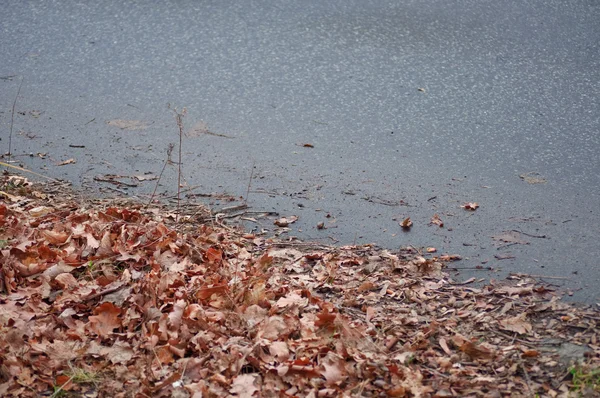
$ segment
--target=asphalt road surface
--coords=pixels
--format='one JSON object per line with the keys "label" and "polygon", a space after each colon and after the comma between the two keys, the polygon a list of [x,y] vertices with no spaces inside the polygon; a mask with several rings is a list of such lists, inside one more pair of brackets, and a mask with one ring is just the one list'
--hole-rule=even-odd
{"label": "asphalt road surface", "polygon": [[[116,189],[144,198],[157,181],[122,178],[131,187],[103,182],[107,174],[150,177],[161,172],[170,143],[176,144],[172,160],[177,160],[178,131],[170,106],[189,111],[184,118],[183,177],[196,195],[214,193],[246,198],[253,210],[267,210],[300,217],[287,234],[331,244],[372,243],[395,250],[404,246],[435,247],[439,253],[460,254],[464,260],[451,264],[461,268],[491,267],[494,271],[464,270],[455,278],[502,278],[511,272],[549,276],[545,280],[573,292],[572,299],[592,303],[600,301],[600,104],[600,4],[597,0],[473,1],[179,1],[149,2],[1,1],[0,6],[0,152],[9,152],[25,167],[94,191]],[[177,167],[167,166],[159,188],[160,194],[175,194]],[[274,231],[273,219],[259,219],[247,226]],[[406,233],[398,223],[409,216],[414,226]],[[428,224],[435,213],[444,221],[444,228]],[[460,208],[466,201],[479,203],[476,212]],[[216,207],[231,203],[205,197]],[[16,98],[13,132],[10,137],[12,107]],[[72,158],[77,162],[58,165]]]}

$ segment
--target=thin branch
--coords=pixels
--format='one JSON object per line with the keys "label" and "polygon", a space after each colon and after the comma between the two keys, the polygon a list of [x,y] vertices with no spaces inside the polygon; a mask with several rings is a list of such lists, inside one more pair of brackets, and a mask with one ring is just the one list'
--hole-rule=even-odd
{"label": "thin branch", "polygon": [[174,111],[176,115],[176,120],[179,131],[179,137],[178,160],[178,175],[177,198],[177,204],[176,223],[178,222],[180,209],[181,181],[182,156],[182,145],[184,130],[182,118],[186,113],[186,108],[184,108],[180,114],[175,108]]}
{"label": "thin branch", "polygon": [[167,158],[164,163],[162,169],[160,173],[149,201],[144,208],[148,208],[154,199],[157,190],[163,174],[165,170],[167,165],[171,162],[171,154],[174,146],[173,144],[169,144],[169,146],[167,150]]}
{"label": "thin branch", "polygon": [[247,205],[249,195],[252,181],[255,164],[255,161],[253,161],[251,169],[251,172],[250,177],[248,183],[246,195],[244,200],[244,204]]}
{"label": "thin branch", "polygon": [[9,140],[9,145],[8,152],[9,162],[10,162],[12,154],[12,137],[14,121],[14,116],[17,100],[20,93],[24,78],[22,77],[18,90],[13,103],[11,117],[10,131]]}

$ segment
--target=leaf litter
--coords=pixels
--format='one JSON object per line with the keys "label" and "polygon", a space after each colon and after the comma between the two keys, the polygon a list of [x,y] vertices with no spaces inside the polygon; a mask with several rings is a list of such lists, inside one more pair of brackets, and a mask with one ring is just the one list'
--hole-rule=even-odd
{"label": "leaf litter", "polygon": [[414,248],[393,252],[370,245],[335,247],[283,241],[251,234],[217,222],[174,223],[168,209],[115,200],[82,201],[64,188],[26,184],[14,188],[4,176],[1,190],[10,192],[13,200],[0,199],[0,348],[0,395],[5,396],[95,396],[177,397],[340,396],[449,397],[567,396],[574,387],[573,377],[559,355],[561,343],[582,347],[581,365],[596,370],[600,362],[599,310],[561,302],[557,293],[527,277],[518,275],[480,288],[457,284],[444,272],[445,262],[460,259],[449,256],[424,258]]}

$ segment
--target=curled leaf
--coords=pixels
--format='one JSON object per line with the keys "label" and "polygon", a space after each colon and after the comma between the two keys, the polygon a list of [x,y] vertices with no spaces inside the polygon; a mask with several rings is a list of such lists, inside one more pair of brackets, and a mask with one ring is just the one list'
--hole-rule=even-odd
{"label": "curled leaf", "polygon": [[410,218],[411,217],[408,217],[398,224],[404,229],[409,229],[411,228],[413,224]]}

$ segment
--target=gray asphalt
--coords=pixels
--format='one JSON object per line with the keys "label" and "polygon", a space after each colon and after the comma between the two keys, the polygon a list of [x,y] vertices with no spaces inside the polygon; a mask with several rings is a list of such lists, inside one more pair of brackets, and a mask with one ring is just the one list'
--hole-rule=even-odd
{"label": "gray asphalt", "polygon": [[[253,175],[248,200],[252,207],[300,217],[288,234],[329,243],[374,243],[394,250],[407,245],[438,248],[438,253],[456,253],[465,257],[455,267],[493,267],[493,272],[463,270],[456,278],[502,278],[511,272],[550,276],[544,280],[574,293],[571,299],[591,303],[600,301],[599,231],[600,227],[600,4],[597,0],[467,1],[191,1],[151,2],[1,1],[0,6],[0,148],[7,153],[13,101],[17,98],[11,153],[26,167],[91,190],[110,185],[93,180],[94,176],[160,174],[169,143],[178,143],[177,129],[169,105],[189,110],[184,121],[187,130],[201,121],[211,134],[192,134],[184,139],[183,171],[186,182],[197,194],[224,193],[243,198]],[[176,190],[176,167],[169,166],[161,182],[160,193],[173,194]],[[146,124],[142,130],[122,130],[107,121],[136,120]],[[523,232],[516,243],[498,247],[497,237],[514,230]],[[126,189],[131,196],[152,192],[154,180]],[[397,223],[409,216],[415,225],[405,233]],[[428,225],[435,212],[444,220],[444,228]],[[481,205],[474,213],[459,207],[467,201]],[[272,219],[255,226],[273,231]],[[75,164],[56,165],[70,158],[77,159]],[[322,221],[327,229],[316,229]]]}

